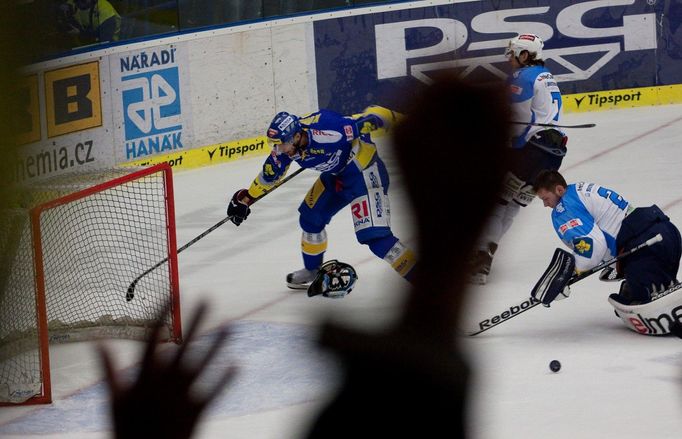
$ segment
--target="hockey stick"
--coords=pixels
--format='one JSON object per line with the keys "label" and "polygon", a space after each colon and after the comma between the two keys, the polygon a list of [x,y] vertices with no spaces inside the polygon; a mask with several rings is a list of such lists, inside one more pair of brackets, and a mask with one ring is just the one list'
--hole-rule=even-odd
{"label": "hockey stick", "polygon": [[[177,249],[176,254],[180,253],[203,238],[207,235],[227,222],[231,220],[231,216],[227,216],[203,232],[181,247]],[[137,283],[145,276],[168,261],[168,256],[136,278],[129,286],[126,293],[126,300],[129,302],[133,300]],[[265,191],[259,196],[253,199],[251,205],[255,203],[302,172],[306,168],[300,168],[298,169],[271,188]]]}
{"label": "hockey stick", "polygon": [[544,127],[553,128],[591,128],[597,125],[594,123],[582,124],[576,125],[559,125],[539,123],[525,122],[512,121],[511,124],[527,125]]}
{"label": "hockey stick", "polygon": [[[479,322],[479,330],[472,332],[466,334],[470,336],[475,336],[517,316],[526,311],[533,308],[542,302],[532,297],[531,297],[518,304],[510,307],[501,313],[486,319]],[[619,255],[577,275],[575,275],[568,281],[567,286],[575,283],[588,277],[606,267],[611,265],[641,249],[655,244],[662,241],[662,236],[659,233],[645,242]]]}

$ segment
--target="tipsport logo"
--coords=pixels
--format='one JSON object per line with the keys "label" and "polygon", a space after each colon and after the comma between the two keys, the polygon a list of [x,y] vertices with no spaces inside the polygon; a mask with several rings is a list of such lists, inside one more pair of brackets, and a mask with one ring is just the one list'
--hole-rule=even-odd
{"label": "tipsport logo", "polygon": [[[377,58],[377,80],[411,76],[425,83],[431,83],[430,72],[456,69],[464,77],[481,68],[503,79],[508,74],[499,66],[508,64],[504,53],[511,34],[536,33],[545,41],[543,59],[556,61],[566,73],[554,75],[555,79],[560,82],[589,79],[621,52],[657,49],[656,13],[624,13],[621,22],[611,20],[601,26],[593,20],[583,19],[607,12],[613,7],[634,5],[636,0],[611,0],[607,5],[601,0],[578,2],[558,2],[545,6],[522,7],[476,13],[481,10],[475,3],[452,5],[458,7],[456,18],[439,17],[379,24],[375,24],[375,38]],[[553,48],[553,38],[565,47]],[[581,62],[576,62],[577,55]]]}
{"label": "tipsport logo", "polygon": [[124,127],[127,159],[133,159],[152,154],[171,151],[182,147],[182,119],[179,72],[177,67],[170,67],[164,69],[140,73],[122,77],[123,123]]}

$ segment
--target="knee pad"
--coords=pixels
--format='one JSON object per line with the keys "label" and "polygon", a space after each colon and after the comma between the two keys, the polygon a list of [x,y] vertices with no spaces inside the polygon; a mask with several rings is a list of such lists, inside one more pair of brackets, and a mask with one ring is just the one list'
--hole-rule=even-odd
{"label": "knee pad", "polygon": [[503,200],[509,203],[513,202],[523,207],[527,206],[535,197],[535,192],[532,185],[522,180],[512,173],[511,172],[507,172],[504,178],[502,192],[500,196]]}
{"label": "knee pad", "polygon": [[508,203],[513,201],[515,195],[521,188],[525,183],[525,182],[520,179],[510,172],[507,172],[503,180],[502,192],[500,196],[504,201]]}
{"label": "knee pad", "polygon": [[304,215],[299,215],[299,224],[301,228],[304,232],[311,233],[320,233],[324,230],[326,225],[322,223],[319,224],[313,221],[309,218]]}
{"label": "knee pad", "polygon": [[364,242],[376,256],[383,259],[395,244],[398,240],[398,238],[391,234],[386,236],[372,239]]}
{"label": "knee pad", "polygon": [[530,184],[524,184],[516,193],[513,198],[514,203],[515,203],[522,207],[526,206],[532,202],[536,195],[532,185]]}

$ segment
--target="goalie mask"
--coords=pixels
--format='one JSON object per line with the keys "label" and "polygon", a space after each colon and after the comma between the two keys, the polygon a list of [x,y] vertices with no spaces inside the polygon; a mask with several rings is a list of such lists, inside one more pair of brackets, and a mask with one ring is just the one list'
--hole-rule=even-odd
{"label": "goalie mask", "polygon": [[330,298],[343,298],[351,292],[358,278],[355,269],[348,264],[335,260],[331,260],[324,263],[319,269],[316,277],[312,282],[308,289],[307,293],[309,297],[320,295]]}
{"label": "goalie mask", "polygon": [[518,58],[523,51],[528,51],[532,60],[542,60],[542,50],[544,43],[542,39],[538,35],[532,34],[522,34],[513,38],[509,41],[505,56],[509,58],[512,57]]}

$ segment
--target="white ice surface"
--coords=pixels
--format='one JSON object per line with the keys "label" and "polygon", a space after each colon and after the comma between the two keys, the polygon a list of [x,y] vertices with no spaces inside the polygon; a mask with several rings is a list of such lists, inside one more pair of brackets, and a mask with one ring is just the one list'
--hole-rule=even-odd
{"label": "white ice surface", "polygon": [[[199,299],[208,298],[212,306],[200,342],[205,345],[216,327],[227,323],[233,327],[233,338],[215,362],[219,366],[231,363],[241,366],[238,378],[212,406],[195,438],[296,439],[336,385],[335,360],[314,348],[315,326],[328,314],[351,325],[379,327],[392,320],[400,308],[406,284],[388,266],[355,241],[348,208],[330,223],[328,256],[354,264],[361,278],[352,294],[343,300],[309,298],[284,286],[285,273],[301,267],[297,206],[317,174],[308,170],[254,206],[251,217],[240,228],[226,224],[179,255],[182,313],[186,320]],[[463,340],[475,374],[469,416],[470,437],[477,439],[522,438],[674,438],[682,431],[682,339],[640,336],[624,327],[606,300],[617,284],[600,282],[594,277],[573,286],[571,298],[546,309],[540,306],[481,335]],[[635,205],[657,204],[680,226],[682,221],[682,105],[566,115],[564,124],[596,122],[596,129],[569,130],[569,152],[561,169],[569,181],[590,180],[614,189]],[[54,404],[47,406],[0,408],[0,438],[95,438],[110,437],[106,387],[91,342],[50,347]],[[549,211],[537,201],[521,212],[499,248],[488,285],[472,289],[462,329],[472,329],[483,316],[499,312],[526,297],[560,242],[550,226]],[[229,196],[238,188],[247,186],[260,167],[260,158],[175,174],[178,243],[182,245],[221,219]],[[390,193],[394,232],[406,243],[414,243],[406,197],[401,188],[401,177],[386,141],[380,141],[380,151],[393,177]],[[109,341],[123,374],[132,370],[141,345],[134,341]],[[476,192],[471,188],[452,188],[452,202],[464,206]],[[551,373],[547,365],[556,358],[564,365],[559,373]],[[212,368],[205,381],[209,383],[217,370]]]}

